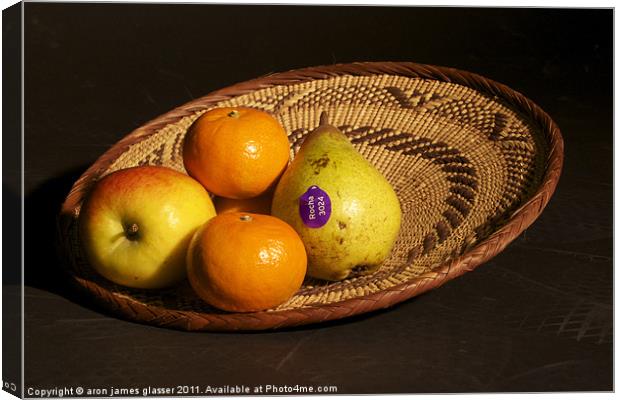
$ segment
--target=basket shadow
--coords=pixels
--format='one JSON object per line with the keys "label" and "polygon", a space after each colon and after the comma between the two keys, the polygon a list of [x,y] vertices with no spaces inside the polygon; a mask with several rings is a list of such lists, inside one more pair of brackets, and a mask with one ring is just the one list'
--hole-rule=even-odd
{"label": "basket shadow", "polygon": [[65,261],[60,254],[57,224],[62,205],[73,184],[89,166],[83,165],[66,171],[40,184],[27,194],[24,199],[24,285],[58,295],[74,303],[94,309],[101,310],[92,300],[84,296],[73,287],[65,268]]}
{"label": "basket shadow", "polygon": [[232,333],[247,335],[274,333],[283,333],[290,332],[311,331],[328,328],[334,328],[345,325],[360,323],[371,319],[376,318],[400,308],[407,306],[407,304],[417,301],[419,297],[427,295],[423,293],[385,308],[370,311],[342,318],[296,326],[278,328],[260,331],[236,331]]}

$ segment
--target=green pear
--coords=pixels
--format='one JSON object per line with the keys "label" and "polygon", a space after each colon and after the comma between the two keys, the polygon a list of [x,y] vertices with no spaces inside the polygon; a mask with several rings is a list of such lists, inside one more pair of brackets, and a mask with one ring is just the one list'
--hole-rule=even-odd
{"label": "green pear", "polygon": [[401,211],[399,201],[391,185],[374,166],[367,161],[352,145],[346,136],[337,128],[327,123],[327,116],[323,112],[319,126],[306,137],[298,153],[281,178],[275,190],[272,205],[272,214],[290,224],[299,234],[305,245],[308,258],[308,276],[335,281],[347,278],[353,270],[367,272],[375,270],[389,255],[399,232],[401,221]]}

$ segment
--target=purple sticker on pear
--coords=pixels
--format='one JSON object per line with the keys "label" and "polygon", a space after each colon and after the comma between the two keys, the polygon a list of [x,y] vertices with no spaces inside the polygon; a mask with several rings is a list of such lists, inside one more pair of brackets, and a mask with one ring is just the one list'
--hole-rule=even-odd
{"label": "purple sticker on pear", "polygon": [[303,194],[299,197],[299,211],[301,218],[305,225],[311,228],[317,228],[321,227],[327,223],[331,215],[331,201],[329,195],[316,185],[313,185]]}

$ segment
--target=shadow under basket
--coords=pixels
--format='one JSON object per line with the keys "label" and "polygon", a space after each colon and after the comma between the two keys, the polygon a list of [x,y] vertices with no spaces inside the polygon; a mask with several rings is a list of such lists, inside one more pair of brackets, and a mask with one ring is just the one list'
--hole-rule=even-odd
{"label": "shadow under basket", "polygon": [[[60,243],[72,281],[119,317],[152,325],[188,330],[252,330],[273,329],[339,319],[391,306],[434,288],[477,267],[500,252],[539,216],[555,189],[562,167],[563,143],[560,131],[551,118],[529,99],[505,86],[475,74],[448,68],[411,63],[374,62],[313,67],[265,76],[222,89],[173,110],[145,124],[120,141],[95,162],[74,185],[63,206],[59,222]],[[185,173],[182,160],[182,142],[188,128],[204,111],[221,106],[247,106],[271,112],[289,133],[292,156],[297,152],[305,136],[318,126],[320,114],[326,110],[331,124],[340,128],[364,157],[377,167],[393,186],[400,200],[403,213],[401,230],[390,257],[376,271],[337,282],[306,280],[303,286],[289,301],[274,309],[255,313],[228,313],[212,308],[196,296],[187,282],[166,290],[137,290],[116,285],[98,275],[88,264],[81,249],[77,223],[81,204],[94,182],[112,171],[139,165],[163,165]]]}

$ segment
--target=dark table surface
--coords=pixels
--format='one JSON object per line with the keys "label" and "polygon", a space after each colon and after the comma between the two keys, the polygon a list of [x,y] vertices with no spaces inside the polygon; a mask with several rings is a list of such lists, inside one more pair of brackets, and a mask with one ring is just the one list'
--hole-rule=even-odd
{"label": "dark table surface", "polygon": [[[341,393],[536,391],[608,391],[613,389],[612,366],[612,141],[613,137],[612,84],[612,10],[491,9],[264,6],[60,4],[25,3],[25,387],[44,388],[66,385],[93,388],[192,385],[335,385]],[[189,333],[142,325],[115,318],[70,290],[60,276],[53,241],[55,216],[72,183],[101,154],[135,127],[177,106],[221,87],[269,73],[313,65],[376,60],[414,61],[469,70],[501,82],[527,95],[549,113],[564,133],[566,163],[556,193],[540,219],[494,260],[438,289],[384,311],[321,325],[267,333]]]}

